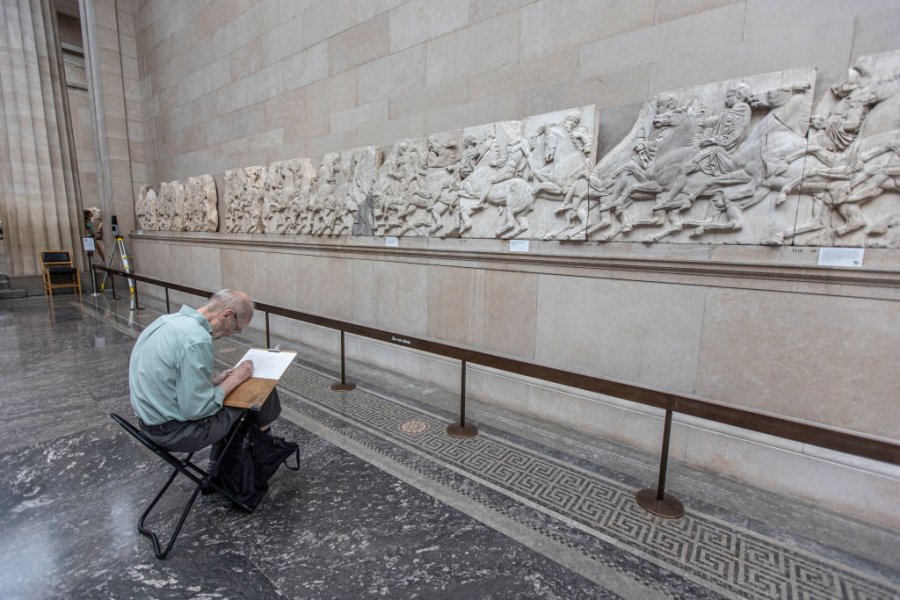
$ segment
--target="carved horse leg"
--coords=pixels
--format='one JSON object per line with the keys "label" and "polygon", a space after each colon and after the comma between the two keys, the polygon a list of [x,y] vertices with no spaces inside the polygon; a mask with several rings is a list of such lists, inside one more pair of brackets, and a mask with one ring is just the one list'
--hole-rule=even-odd
{"label": "carved horse leg", "polygon": [[[511,230],[515,231],[518,224],[513,212],[507,208],[505,215],[506,222],[505,225],[499,228],[493,233],[493,237],[501,238],[504,233]],[[502,210],[503,206],[498,204],[498,209]]]}
{"label": "carved horse leg", "polygon": [[602,210],[600,220],[596,223],[588,227],[585,235],[589,235],[594,232],[607,227],[611,225],[612,222],[609,208],[605,209],[607,210]]}
{"label": "carved horse leg", "polygon": [[643,240],[644,243],[653,243],[669,235],[683,230],[684,224],[680,214],[680,208],[671,208],[666,213],[670,222],[670,227],[656,234],[646,236]]}
{"label": "carved horse leg", "polygon": [[784,203],[789,195],[795,191],[799,187],[800,187],[803,181],[803,174],[785,184],[776,199],[775,205],[778,206]]}
{"label": "carved horse leg", "polygon": [[844,225],[835,229],[837,235],[842,236],[865,227],[868,223],[857,205],[852,204],[843,203],[837,206],[837,211],[840,215],[846,221]]}

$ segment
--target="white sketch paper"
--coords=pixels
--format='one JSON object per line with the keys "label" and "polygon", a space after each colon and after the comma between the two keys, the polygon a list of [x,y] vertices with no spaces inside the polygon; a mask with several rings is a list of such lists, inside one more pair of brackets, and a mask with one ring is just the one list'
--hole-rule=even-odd
{"label": "white sketch paper", "polygon": [[236,366],[247,360],[253,361],[253,372],[252,377],[264,379],[271,379],[276,380],[280,379],[290,364],[296,356],[296,352],[290,351],[271,352],[263,349],[250,349],[236,364]]}

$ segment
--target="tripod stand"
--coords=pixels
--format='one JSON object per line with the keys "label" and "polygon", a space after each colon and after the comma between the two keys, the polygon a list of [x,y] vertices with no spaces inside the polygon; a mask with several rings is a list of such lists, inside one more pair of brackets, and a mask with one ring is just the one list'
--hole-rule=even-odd
{"label": "tripod stand", "polygon": [[[124,272],[131,274],[131,267],[129,261],[130,256],[127,253],[123,237],[119,234],[117,220],[116,216],[112,216],[112,230],[114,237],[114,247],[110,250],[106,266],[107,269],[111,268],[114,260],[117,256],[121,259]],[[131,310],[135,310],[138,308],[136,299],[135,286],[133,279],[127,278],[128,283],[131,296]],[[100,293],[104,292],[107,281],[110,276],[110,272],[105,272],[100,288]]]}

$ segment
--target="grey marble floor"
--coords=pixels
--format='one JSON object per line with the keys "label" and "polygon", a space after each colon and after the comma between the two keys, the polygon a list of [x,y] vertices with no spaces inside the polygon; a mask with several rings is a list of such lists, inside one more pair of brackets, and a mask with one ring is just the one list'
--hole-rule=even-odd
{"label": "grey marble floor", "polygon": [[[335,359],[305,349],[281,384],[284,413],[276,432],[301,444],[301,471],[277,473],[262,506],[251,515],[236,511],[218,495],[200,498],[168,560],[155,559],[149,541],[135,531],[138,517],[169,474],[165,465],[117,427],[107,415],[112,411],[130,418],[126,367],[135,336],[159,314],[151,310],[130,313],[126,304],[86,298],[82,304],[69,298],[50,306],[40,298],[0,302],[0,401],[7,416],[0,426],[0,598],[227,598],[357,598],[850,597],[900,597],[899,534],[819,511],[751,489],[737,490],[744,504],[726,501],[735,484],[681,469],[678,473],[701,489],[727,490],[691,498],[688,517],[674,522],[651,517],[636,507],[631,497],[655,459],[595,441],[590,452],[551,442],[554,432],[526,435],[483,412],[482,433],[472,440],[449,439],[441,430],[454,416],[437,402],[424,402],[418,386],[356,367],[361,387],[348,394],[330,392]],[[184,480],[159,503],[150,526],[168,531],[192,490]],[[217,356],[225,367],[258,339],[217,341]],[[426,431],[410,435],[398,426],[415,419]],[[812,532],[808,526],[826,519],[833,534]],[[806,527],[795,515],[807,515]]]}

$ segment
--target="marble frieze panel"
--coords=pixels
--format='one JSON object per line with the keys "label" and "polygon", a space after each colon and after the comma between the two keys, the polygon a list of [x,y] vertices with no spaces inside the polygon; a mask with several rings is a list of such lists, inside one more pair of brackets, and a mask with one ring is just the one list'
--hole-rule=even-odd
{"label": "marble frieze panel", "polygon": [[225,200],[226,228],[229,233],[264,233],[263,213],[266,194],[266,167],[260,166],[252,166],[225,172]]}
{"label": "marble frieze panel", "polygon": [[594,105],[531,117],[521,121],[511,121],[464,129],[460,168],[459,202],[462,237],[491,238],[567,239],[584,238],[588,215],[588,178],[594,158],[597,117]]}
{"label": "marble frieze panel", "polygon": [[148,231],[155,231],[159,230],[158,219],[158,198],[156,193],[150,186],[142,186],[139,192],[136,207],[136,214],[138,226],[140,229]]}
{"label": "marble frieze panel", "polygon": [[284,233],[286,228],[286,221],[285,214],[287,207],[287,200],[284,196],[284,191],[286,175],[285,171],[289,171],[288,161],[281,161],[269,165],[266,171],[265,180],[265,192],[262,216],[264,233]]}
{"label": "marble frieze panel", "polygon": [[458,199],[459,193],[459,164],[462,146],[462,130],[434,134],[426,138],[406,139],[396,142],[387,154],[377,174],[372,195],[373,234],[387,236],[448,237],[458,234],[460,226]]}
{"label": "marble frieze panel", "polygon": [[588,239],[600,241],[682,242],[758,244],[780,231],[793,231],[799,198],[789,185],[802,175],[816,74],[814,69],[799,69],[689,88],[657,95],[644,105],[628,136],[597,162],[590,175],[591,212]]}
{"label": "marble frieze panel", "polygon": [[375,147],[365,147],[336,153],[329,153],[324,156],[317,170],[315,179],[311,187],[310,198],[305,223],[299,232],[315,235],[333,235],[368,234],[360,228],[361,218],[358,214],[361,208],[369,213],[372,202],[370,195],[375,185],[375,178],[381,159],[381,150]]}
{"label": "marble frieze panel", "polygon": [[217,196],[215,182],[212,176],[207,174],[197,177],[189,177],[185,188],[185,203],[183,215],[183,226],[185,231],[208,232],[215,232],[218,228]]}
{"label": "marble frieze panel", "polygon": [[157,221],[160,230],[165,231],[184,231],[184,221],[183,217],[185,208],[185,189],[183,183],[179,181],[173,181],[160,183],[160,191],[158,200]]}
{"label": "marble frieze panel", "polygon": [[795,228],[777,232],[762,242],[769,244],[794,244],[798,245],[900,248],[900,110],[900,51],[859,57],[841,78],[834,82],[817,103],[812,115],[808,136],[808,146],[802,176],[794,177],[785,188],[785,193],[801,193]]}
{"label": "marble frieze panel", "polygon": [[392,146],[376,176],[376,180],[372,194],[374,235],[387,236],[419,235],[421,231],[418,227],[420,221],[417,206],[426,204],[430,195],[425,186],[425,164],[427,152],[427,141],[423,138],[399,140]]}

